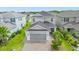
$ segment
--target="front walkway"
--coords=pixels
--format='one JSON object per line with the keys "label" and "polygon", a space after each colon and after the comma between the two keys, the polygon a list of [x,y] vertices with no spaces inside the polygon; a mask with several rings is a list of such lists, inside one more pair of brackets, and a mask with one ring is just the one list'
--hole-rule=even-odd
{"label": "front walkway", "polygon": [[43,42],[38,42],[38,43],[27,41],[24,46],[23,51],[51,51],[50,44],[50,42],[49,41]]}

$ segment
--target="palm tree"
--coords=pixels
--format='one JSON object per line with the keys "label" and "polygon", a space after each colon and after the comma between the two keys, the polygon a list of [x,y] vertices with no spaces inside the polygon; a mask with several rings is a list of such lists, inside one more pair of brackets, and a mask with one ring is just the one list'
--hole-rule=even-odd
{"label": "palm tree", "polygon": [[60,44],[61,46],[61,41],[57,40],[52,41],[53,44],[51,46],[52,49],[55,50],[59,50]]}
{"label": "palm tree", "polygon": [[9,35],[8,34],[9,32],[7,28],[2,26],[1,28],[0,26],[0,45],[5,44],[7,40]]}

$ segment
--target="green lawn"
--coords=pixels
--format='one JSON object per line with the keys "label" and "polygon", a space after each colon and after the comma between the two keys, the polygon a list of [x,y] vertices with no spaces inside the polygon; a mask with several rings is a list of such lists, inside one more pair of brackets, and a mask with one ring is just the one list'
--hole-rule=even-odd
{"label": "green lawn", "polygon": [[24,27],[25,28],[21,29],[21,33],[15,36],[15,37],[8,41],[9,42],[5,45],[7,46],[0,47],[0,51],[12,51],[13,50],[18,51],[22,50],[24,42],[25,36],[25,30],[29,28],[31,24],[31,23],[28,22]]}

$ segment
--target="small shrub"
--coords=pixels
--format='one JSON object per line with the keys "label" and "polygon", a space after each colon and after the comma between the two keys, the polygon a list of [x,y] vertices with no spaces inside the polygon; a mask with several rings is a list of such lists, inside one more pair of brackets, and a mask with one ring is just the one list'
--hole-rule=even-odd
{"label": "small shrub", "polygon": [[52,49],[57,50],[59,49],[59,43],[55,41],[53,41],[53,44],[51,46]]}
{"label": "small shrub", "polygon": [[[57,50],[61,47],[59,46],[64,46],[62,47],[66,50],[72,51],[74,48],[69,44],[72,40],[73,42],[72,37],[70,37],[68,32],[66,31],[64,31],[66,32],[62,31],[64,33],[62,33],[59,31],[54,32],[53,34],[55,41],[56,42],[52,42],[51,48]],[[66,42],[66,40],[67,40],[67,41]]]}
{"label": "small shrub", "polygon": [[78,45],[77,41],[73,41],[72,43],[71,41],[71,45],[75,47],[77,47],[77,43]]}
{"label": "small shrub", "polygon": [[73,36],[75,36],[75,33],[72,33]]}
{"label": "small shrub", "polygon": [[69,36],[68,40],[69,42],[73,41],[71,36],[70,38]]}
{"label": "small shrub", "polygon": [[15,33],[18,34],[22,33],[21,32],[21,30],[19,30]]}
{"label": "small shrub", "polygon": [[[16,32],[11,35],[10,39],[5,46],[0,46],[0,51],[11,51],[15,50],[18,51],[22,49],[23,47],[24,40],[25,36],[25,30],[29,28],[30,26],[31,25],[27,26],[25,24],[25,27],[21,29],[21,30],[16,33]],[[29,24],[28,22],[27,24]]]}
{"label": "small shrub", "polygon": [[21,33],[21,30],[17,30],[19,31],[12,33],[10,37],[9,36],[9,41],[12,37],[13,39],[16,35]]}
{"label": "small shrub", "polygon": [[14,34],[13,32],[9,38],[9,40],[17,35],[16,34],[14,31]]}

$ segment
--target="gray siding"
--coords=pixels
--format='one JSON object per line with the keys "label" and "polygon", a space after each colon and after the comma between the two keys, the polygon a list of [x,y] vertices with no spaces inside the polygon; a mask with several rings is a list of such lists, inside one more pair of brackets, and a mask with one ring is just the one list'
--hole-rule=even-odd
{"label": "gray siding", "polygon": [[[44,18],[39,16],[35,16],[37,17],[32,17],[31,21],[33,22],[31,23],[37,23],[35,22],[42,21],[43,23],[44,19]],[[33,21],[34,18],[35,21]]]}
{"label": "gray siding", "polygon": [[77,17],[76,20],[76,22],[79,22],[79,17]]}
{"label": "gray siding", "polygon": [[[51,22],[49,23],[54,23],[55,19],[56,18],[48,16],[44,17],[36,16],[37,17],[32,17],[31,19],[32,23],[34,23],[35,23],[39,21],[43,22],[46,21]],[[32,19],[35,19],[35,22],[32,21],[34,20]],[[53,21],[50,20],[53,18]]]}
{"label": "gray siding", "polygon": [[[64,18],[67,18],[65,17],[57,17],[56,22],[57,25],[61,25],[67,23],[68,23],[68,22],[64,22]],[[79,17],[69,17],[69,22],[71,22],[76,21],[74,22],[79,22]]]}

